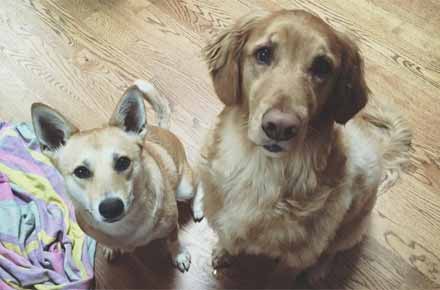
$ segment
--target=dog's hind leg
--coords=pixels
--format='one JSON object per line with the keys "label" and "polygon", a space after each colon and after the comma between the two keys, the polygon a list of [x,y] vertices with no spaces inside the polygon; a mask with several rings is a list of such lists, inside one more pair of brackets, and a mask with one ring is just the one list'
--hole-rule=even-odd
{"label": "dog's hind leg", "polygon": [[190,166],[188,164],[184,164],[182,175],[176,192],[176,199],[179,201],[185,201],[190,200],[194,197],[195,193],[194,175],[192,170]]}
{"label": "dog's hind leg", "polygon": [[204,193],[201,181],[196,185],[195,179],[198,179],[194,175],[194,173],[187,163],[184,167],[181,179],[176,192],[176,199],[179,201],[187,201],[192,199],[192,204],[191,204],[194,221],[198,222],[202,220],[204,216],[203,211],[203,197]]}
{"label": "dog's hind leg", "polygon": [[176,227],[170,235],[167,240],[167,244],[169,252],[171,256],[172,262],[182,273],[189,271],[190,266],[191,262],[191,256],[188,250],[181,244],[179,239],[178,232],[179,228],[177,224]]}
{"label": "dog's hind leg", "polygon": [[332,263],[337,253],[348,250],[352,248],[362,241],[362,239],[366,232],[369,225],[372,210],[373,210],[377,197],[374,191],[363,198],[359,198],[354,204],[351,209],[344,218],[344,220],[335,237],[327,249],[325,253],[323,253],[316,264],[309,268],[306,272],[308,282],[313,286],[320,287],[332,268]]}
{"label": "dog's hind leg", "polygon": [[359,199],[355,201],[352,207],[345,217],[339,229],[338,230],[334,239],[329,246],[326,252],[329,254],[335,254],[339,252],[348,250],[355,246],[360,242],[361,242],[365,234],[370,223],[371,213],[376,202],[377,197],[375,193],[371,193],[371,194]]}

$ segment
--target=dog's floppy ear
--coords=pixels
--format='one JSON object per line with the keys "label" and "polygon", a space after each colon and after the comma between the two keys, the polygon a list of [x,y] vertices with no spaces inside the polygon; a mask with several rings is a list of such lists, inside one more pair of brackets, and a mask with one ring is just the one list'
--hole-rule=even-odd
{"label": "dog's floppy ear", "polygon": [[142,135],[146,133],[146,122],[147,124],[146,112],[143,97],[143,92],[135,85],[128,88],[123,95],[116,107],[109,122],[110,125],[119,127],[125,131],[131,133],[133,133]]}
{"label": "dog's floppy ear", "polygon": [[33,103],[31,109],[33,127],[41,148],[44,153],[50,155],[63,146],[70,137],[79,130],[64,117],[60,113],[48,106],[41,103]]}
{"label": "dog's floppy ear", "polygon": [[242,50],[245,44],[249,34],[252,29],[261,17],[262,15],[252,14],[241,18],[233,25],[219,33],[203,50],[203,54],[207,63],[213,82],[215,90],[219,98],[225,105],[230,106],[240,103],[241,87],[241,82],[240,61]]}
{"label": "dog's floppy ear", "polygon": [[367,104],[369,91],[364,76],[364,66],[362,57],[356,44],[346,36],[340,33],[339,38],[342,49],[341,71],[338,79],[336,83],[333,107],[334,118],[337,123],[344,124],[352,118]]}

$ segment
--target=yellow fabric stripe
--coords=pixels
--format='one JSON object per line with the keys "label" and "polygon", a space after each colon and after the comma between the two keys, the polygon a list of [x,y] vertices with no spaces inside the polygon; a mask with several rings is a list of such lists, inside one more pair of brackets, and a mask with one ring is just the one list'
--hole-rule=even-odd
{"label": "yellow fabric stripe", "polygon": [[14,289],[22,290],[26,289],[21,287],[13,281],[9,280],[4,280],[5,283]]}
{"label": "yellow fabric stripe", "polygon": [[38,249],[39,245],[39,241],[37,240],[35,240],[26,245],[25,250],[26,255],[29,255],[29,253],[37,249]]}
{"label": "yellow fabric stripe", "polygon": [[23,256],[23,254],[19,246],[15,244],[7,242],[1,241],[0,242],[6,249],[8,249],[21,256]]}
{"label": "yellow fabric stripe", "polygon": [[66,225],[69,225],[68,212],[67,206],[66,206],[61,198],[57,194],[52,187],[48,180],[40,176],[34,174],[28,173],[23,172],[18,170],[12,169],[0,163],[0,171],[4,172],[8,177],[11,182],[14,183],[24,190],[37,198],[41,199],[48,203],[54,203],[60,207],[63,212],[65,220],[64,220]]}
{"label": "yellow fabric stripe", "polygon": [[[75,239],[75,240],[72,251],[72,255],[74,260],[77,261],[81,261],[82,259],[82,252],[84,241],[84,239]],[[82,263],[81,262],[81,267],[78,267],[82,278],[87,278],[87,273]]]}
{"label": "yellow fabric stripe", "polygon": [[[35,250],[39,247],[39,241],[43,241],[41,242],[46,245],[50,244],[54,242],[56,238],[54,237],[50,237],[46,232],[42,231],[37,234],[38,240],[35,240],[26,245],[24,252],[27,256],[31,252]],[[1,242],[6,249],[8,249],[21,256],[23,256],[23,253],[18,245],[12,243],[6,242],[1,241]],[[75,236],[79,236],[76,233]]]}
{"label": "yellow fabric stripe", "polygon": [[37,151],[32,150],[28,149],[28,151],[34,159],[46,164],[50,166],[53,166],[48,157],[47,157],[43,154]]}
{"label": "yellow fabric stripe", "polygon": [[48,285],[39,284],[35,285],[32,285],[36,288],[34,289],[41,290],[56,290],[60,289],[65,288],[65,285]]}
{"label": "yellow fabric stripe", "polygon": [[[23,257],[24,256],[23,253],[18,245],[11,243],[1,241],[3,242],[0,242],[6,249],[10,250],[19,255]],[[34,250],[36,250],[39,246],[39,241],[36,240],[31,242],[25,247],[24,252],[27,255]]]}
{"label": "yellow fabric stripe", "polygon": [[3,136],[18,137],[19,137],[18,134],[15,129],[11,128],[7,128],[9,129],[4,130],[2,134],[0,135]]}
{"label": "yellow fabric stripe", "polygon": [[52,237],[48,235],[45,231],[40,231],[37,235],[39,240],[41,240],[45,245],[53,243],[56,239],[56,237]]}

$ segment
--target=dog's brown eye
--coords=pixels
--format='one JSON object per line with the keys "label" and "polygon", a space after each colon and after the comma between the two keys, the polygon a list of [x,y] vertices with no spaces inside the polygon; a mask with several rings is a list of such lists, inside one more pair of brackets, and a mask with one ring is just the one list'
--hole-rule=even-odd
{"label": "dog's brown eye", "polygon": [[272,60],[272,49],[269,47],[262,47],[258,49],[257,50],[255,54],[256,59],[259,64],[268,65],[270,65]]}
{"label": "dog's brown eye", "polygon": [[91,171],[86,167],[84,166],[78,166],[78,167],[74,169],[73,174],[78,178],[83,179],[90,178],[92,175]]}
{"label": "dog's brown eye", "polygon": [[331,61],[325,56],[317,56],[313,61],[311,68],[311,73],[316,77],[323,79],[325,78],[332,72],[333,68]]}
{"label": "dog's brown eye", "polygon": [[115,165],[115,170],[119,172],[125,171],[130,165],[131,164],[131,160],[127,157],[123,156],[117,159]]}

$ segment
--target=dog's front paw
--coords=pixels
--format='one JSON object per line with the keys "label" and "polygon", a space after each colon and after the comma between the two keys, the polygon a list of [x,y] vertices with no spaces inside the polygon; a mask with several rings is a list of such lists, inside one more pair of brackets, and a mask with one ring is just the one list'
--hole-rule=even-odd
{"label": "dog's front paw", "polygon": [[114,261],[124,253],[121,249],[114,249],[106,247],[103,247],[103,252],[104,256],[109,263],[111,263]]}
{"label": "dog's front paw", "polygon": [[203,207],[200,205],[193,205],[192,211],[193,215],[193,218],[195,222],[199,222],[203,220],[204,216]]}
{"label": "dog's front paw", "polygon": [[192,206],[192,210],[193,218],[195,222],[200,222],[204,217],[203,197],[204,196],[203,187],[201,183],[198,186],[197,191],[194,198],[193,197]]}
{"label": "dog's front paw", "polygon": [[228,267],[232,264],[233,260],[233,256],[230,255],[225,249],[217,247],[215,247],[212,252],[212,266],[215,270]]}
{"label": "dog's front paw", "polygon": [[183,272],[188,272],[191,264],[191,256],[189,252],[185,249],[183,249],[183,250],[179,252],[173,257],[173,264],[178,268],[180,272],[185,273]]}

